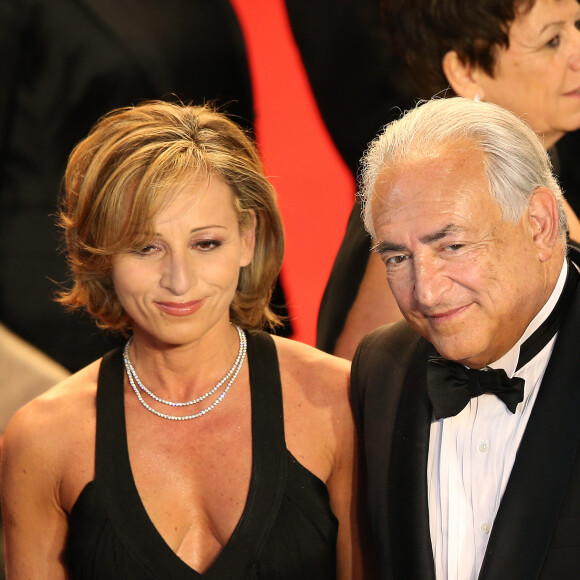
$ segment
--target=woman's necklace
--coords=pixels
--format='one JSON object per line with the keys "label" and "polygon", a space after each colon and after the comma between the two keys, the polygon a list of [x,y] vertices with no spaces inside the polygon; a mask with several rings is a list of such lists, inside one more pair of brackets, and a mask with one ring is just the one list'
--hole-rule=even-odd
{"label": "woman's necklace", "polygon": [[[200,417],[204,415],[210,411],[221,402],[237,377],[245,359],[247,348],[247,341],[245,333],[240,327],[236,325],[236,329],[239,336],[239,350],[235,362],[226,375],[211,389],[203,395],[193,400],[182,402],[175,402],[163,399],[159,397],[152,392],[143,384],[129,358],[129,347],[132,341],[132,336],[126,343],[123,354],[124,362],[129,382],[139,401],[147,410],[156,415],[165,419],[179,421],[192,419]],[[197,413],[185,416],[178,416],[160,412],[149,405],[144,399],[140,390],[159,403],[173,407],[182,407],[196,404],[203,401],[216,392],[227,382],[226,386],[216,400],[211,404]]]}

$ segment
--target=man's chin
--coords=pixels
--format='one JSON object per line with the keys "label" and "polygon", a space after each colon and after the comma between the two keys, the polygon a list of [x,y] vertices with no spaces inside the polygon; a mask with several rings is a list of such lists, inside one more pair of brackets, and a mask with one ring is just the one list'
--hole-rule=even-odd
{"label": "man's chin", "polygon": [[454,337],[446,337],[436,336],[426,337],[433,345],[439,354],[446,359],[460,363],[471,368],[483,368],[490,362],[483,349],[465,341],[458,340],[457,335]]}

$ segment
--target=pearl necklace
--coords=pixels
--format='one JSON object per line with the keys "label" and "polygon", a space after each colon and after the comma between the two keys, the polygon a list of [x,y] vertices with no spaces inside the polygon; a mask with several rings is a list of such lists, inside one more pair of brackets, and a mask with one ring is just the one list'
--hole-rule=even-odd
{"label": "pearl necklace", "polygon": [[[136,371],[129,358],[129,347],[132,341],[132,336],[127,342],[124,348],[123,357],[128,379],[131,386],[141,404],[150,412],[162,418],[170,420],[180,421],[198,418],[204,415],[210,411],[222,401],[237,377],[243,365],[247,350],[247,341],[245,333],[240,327],[236,325],[236,329],[239,337],[239,350],[235,362],[226,375],[211,389],[203,395],[189,401],[181,402],[169,401],[157,396],[142,383]],[[193,405],[203,401],[216,392],[227,380],[227,385],[215,401],[211,404],[197,413],[185,416],[180,416],[172,415],[158,411],[149,405],[144,399],[140,391],[142,391],[159,403],[173,407],[181,407]]]}

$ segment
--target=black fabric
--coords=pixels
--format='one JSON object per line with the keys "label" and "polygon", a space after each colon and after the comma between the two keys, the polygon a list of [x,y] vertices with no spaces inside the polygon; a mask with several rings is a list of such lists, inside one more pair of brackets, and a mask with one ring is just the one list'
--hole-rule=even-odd
{"label": "black fabric", "polygon": [[[335,145],[354,176],[358,175],[360,158],[380,127],[399,117],[401,111],[415,106],[415,96],[403,62],[391,49],[386,29],[382,22],[379,8],[380,0],[286,0],[286,5],[293,32],[319,109]],[[354,301],[365,270],[370,250],[370,239],[362,226],[360,202],[353,200],[354,205],[347,223],[336,224],[337,230],[346,231],[324,292],[318,316],[316,347],[332,353],[349,311]]]}
{"label": "black fabric", "polygon": [[521,347],[516,370],[520,369],[533,359],[545,346],[557,332],[561,326],[566,316],[574,297],[580,275],[574,265],[568,261],[568,270],[566,280],[560,296],[553,310],[540,326],[526,340]]}
{"label": "black fabric", "polygon": [[381,20],[379,7],[380,0],[293,0],[285,0],[286,7],[294,36],[320,112],[334,143],[353,175],[357,176],[361,155],[380,127],[398,116],[401,108],[408,108],[414,105],[415,96],[403,62],[391,49],[386,29]]}
{"label": "black fabric", "polygon": [[337,520],[330,510],[328,493],[325,484],[294,459],[285,446],[281,387],[276,351],[271,337],[264,333],[248,333],[248,358],[250,367],[252,414],[253,462],[249,494],[243,514],[230,540],[212,566],[203,574],[199,574],[184,563],[169,547],[155,529],[140,500],[130,469],[125,426],[123,399],[123,365],[121,348],[106,355],[101,366],[97,399],[96,478],[83,489],[69,517],[70,530],[66,555],[71,579],[176,580],[201,577],[213,579],[334,579],[336,575],[336,556]]}
{"label": "black fabric", "polygon": [[336,343],[344,327],[349,312],[355,300],[365,272],[371,250],[371,238],[364,228],[361,216],[361,205],[358,199],[354,204],[347,224],[346,231],[340,246],[321,300],[317,322],[316,347],[321,350],[333,354],[335,349]]}
{"label": "black fabric", "polygon": [[515,413],[518,404],[523,401],[525,380],[518,377],[509,378],[504,369],[470,369],[461,364],[439,357],[429,357],[427,375],[428,394],[433,407],[434,417],[438,419],[454,416],[463,410],[471,399],[487,393],[496,395],[504,403],[511,413]]}

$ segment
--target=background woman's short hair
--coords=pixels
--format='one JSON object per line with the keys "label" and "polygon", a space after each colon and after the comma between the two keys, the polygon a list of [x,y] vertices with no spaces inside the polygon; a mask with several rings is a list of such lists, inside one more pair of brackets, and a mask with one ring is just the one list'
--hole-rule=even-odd
{"label": "background woman's short hair", "polygon": [[449,85],[442,69],[442,59],[448,51],[455,50],[462,62],[479,67],[493,78],[496,52],[498,47],[509,47],[509,29],[518,12],[531,10],[536,0],[383,0],[382,9],[384,20],[394,49],[407,63],[410,74],[421,96],[428,98],[446,89]]}

